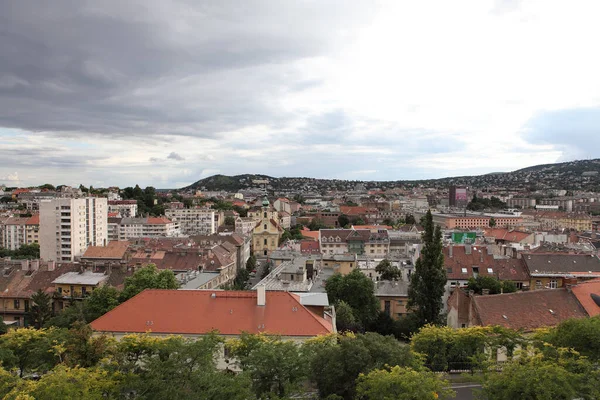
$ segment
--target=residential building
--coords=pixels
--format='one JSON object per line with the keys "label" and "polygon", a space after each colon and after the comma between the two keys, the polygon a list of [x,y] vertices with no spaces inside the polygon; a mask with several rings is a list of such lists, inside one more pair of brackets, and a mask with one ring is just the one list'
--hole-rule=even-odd
{"label": "residential building", "polygon": [[[146,333],[152,336],[182,335],[189,338],[198,338],[216,331],[221,335],[230,338],[239,337],[242,333],[279,335],[283,340],[303,341],[319,336],[336,332],[334,312],[325,311],[320,315],[312,310],[321,310],[325,307],[313,307],[302,304],[301,296],[288,292],[266,291],[264,287],[259,287],[257,291],[181,290],[146,290],[110,311],[90,324],[91,328],[96,332],[110,335],[119,340],[130,333]],[[230,367],[223,351],[217,359],[217,367],[224,369]]]}
{"label": "residential building", "polygon": [[441,226],[444,229],[454,229],[459,228],[463,229],[484,228],[489,227],[492,217],[495,221],[497,227],[516,227],[523,223],[523,217],[519,215],[493,214],[449,214],[433,213],[432,215],[434,224]]}
{"label": "residential building", "polygon": [[253,231],[257,226],[260,222],[260,219],[252,217],[241,217],[237,216],[235,220],[235,233],[242,236],[251,235]]}
{"label": "residential building", "polygon": [[217,228],[215,217],[215,210],[204,208],[173,208],[165,210],[165,216],[178,224],[182,235],[211,235],[215,233]]}
{"label": "residential building", "polygon": [[15,250],[21,247],[22,245],[27,244],[27,223],[29,218],[11,217],[3,221],[0,227],[2,231],[1,237],[2,241],[0,244],[3,247],[11,250]]}
{"label": "residential building", "polygon": [[555,326],[566,320],[573,318],[584,318],[589,316],[572,291],[565,288],[555,290],[539,290],[519,292],[507,294],[485,295],[475,295],[471,292],[467,292],[463,290],[456,290],[448,300],[448,311],[447,325],[454,328],[477,326],[500,326],[516,330],[522,330],[528,333],[539,328]]}
{"label": "residential building", "polygon": [[35,214],[26,221],[26,244],[30,245],[33,244],[39,244],[39,220],[40,222],[39,214]]}
{"label": "residential building", "polygon": [[568,283],[574,281],[596,278],[600,278],[600,260],[596,254],[576,254],[554,253],[531,253],[523,253],[522,258],[531,277],[531,281],[530,285],[531,289],[551,289],[562,288]]}
{"label": "residential building", "polygon": [[97,263],[105,265],[108,264],[119,264],[128,260],[127,254],[130,244],[128,241],[111,241],[105,246],[89,246],[81,257],[81,261],[85,263]]}
{"label": "residential building", "polygon": [[137,215],[138,208],[137,204],[137,200],[108,200],[108,213],[118,213],[122,217],[136,217]]}
{"label": "residential building", "polygon": [[452,185],[449,189],[449,206],[459,208],[466,208],[469,201],[466,187],[459,187]]}
{"label": "residential building", "polygon": [[291,214],[292,213],[290,204],[290,200],[286,198],[279,198],[273,202],[273,208],[279,212],[285,212],[289,214]]}
{"label": "residential building", "polygon": [[118,240],[126,240],[134,238],[150,237],[172,237],[181,235],[178,223],[165,217],[144,217],[142,218],[122,218],[119,222],[119,233]]}
{"label": "residential building", "polygon": [[351,253],[360,255],[365,254],[374,257],[383,257],[389,253],[390,247],[390,241],[387,229],[363,229],[359,230],[351,229],[324,229],[320,230],[320,240],[321,250],[323,254],[338,254]]}
{"label": "residential building", "polygon": [[407,304],[408,298],[408,289],[409,283],[406,281],[377,281],[375,284],[375,295],[380,303],[380,310],[394,319],[397,319],[408,314]]}
{"label": "residential building", "polygon": [[61,297],[66,300],[80,300],[88,296],[92,291],[105,283],[108,279],[108,274],[81,270],[77,272],[68,272],[59,276],[52,282],[55,286],[55,291],[58,297]]}
{"label": "residential building", "polygon": [[103,246],[108,242],[107,229],[107,198],[86,197],[86,198],[59,198],[42,201],[40,205],[40,217],[39,238],[41,255],[42,259],[49,261],[74,261],[76,257],[80,257],[90,245]]}

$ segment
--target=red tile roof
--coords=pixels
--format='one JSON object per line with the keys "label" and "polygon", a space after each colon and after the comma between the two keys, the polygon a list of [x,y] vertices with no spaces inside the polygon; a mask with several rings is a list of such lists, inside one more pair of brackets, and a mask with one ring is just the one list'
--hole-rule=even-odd
{"label": "red tile roof", "polygon": [[355,206],[340,206],[340,212],[346,215],[353,216],[355,216],[367,214],[371,212],[375,212],[377,210],[373,210],[365,207]]}
{"label": "red tile roof", "polygon": [[310,240],[302,240],[300,244],[301,253],[314,254],[319,254],[320,252],[320,244],[318,241]]}
{"label": "red tile roof", "polygon": [[40,217],[39,214],[35,214],[31,216],[26,223],[26,225],[39,225],[40,221]]}
{"label": "red tile roof", "polygon": [[600,315],[600,306],[592,299],[591,295],[594,294],[600,296],[600,279],[596,279],[590,281],[580,282],[576,285],[572,287],[572,291],[581,305],[584,307],[589,316],[593,316]]}
{"label": "red tile roof", "polygon": [[305,230],[301,231],[303,237],[304,237],[317,241],[319,240],[319,231],[316,231]]}
{"label": "red tile roof", "polygon": [[[450,256],[450,247],[443,248],[444,258],[444,265],[447,270],[447,279],[466,280],[473,276],[473,267],[479,268],[479,275],[484,276],[494,276],[501,280],[524,281],[528,281],[530,278],[523,259],[509,258],[495,258],[488,250],[485,246],[452,246],[452,256]],[[488,272],[488,268],[491,268],[492,272]],[[467,272],[462,272],[464,267]]]}
{"label": "red tile roof", "polygon": [[519,231],[511,230],[503,228],[489,228],[484,230],[484,237],[492,237],[496,240],[501,241],[500,240],[508,242],[519,243],[527,238],[533,234]]}
{"label": "red tile roof", "polygon": [[149,217],[147,218],[147,222],[148,224],[161,225],[170,224],[171,222],[172,221],[165,217]]}
{"label": "red tile roof", "polygon": [[146,290],[91,323],[92,330],[103,332],[143,333],[148,331],[164,334],[205,334],[215,330],[225,335],[237,335],[243,332],[254,333],[264,332],[286,336],[315,336],[334,332],[331,322],[313,313],[301,304],[298,296],[288,292],[266,291],[266,306],[257,306],[257,293],[248,291],[180,290]]}
{"label": "red tile roof", "polygon": [[587,314],[574,295],[564,288],[558,289],[537,290],[507,294],[473,296],[475,311],[481,324],[485,326],[492,325],[498,325],[514,329],[522,329],[527,331],[546,326],[555,326],[567,319],[587,317]]}

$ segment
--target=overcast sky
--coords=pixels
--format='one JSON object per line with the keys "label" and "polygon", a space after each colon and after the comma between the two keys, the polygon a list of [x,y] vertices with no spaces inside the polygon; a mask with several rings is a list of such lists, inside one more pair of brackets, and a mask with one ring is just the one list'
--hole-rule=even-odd
{"label": "overcast sky", "polygon": [[139,1],[56,0],[50,1],[0,1],[0,184],[15,186],[47,183],[104,186],[152,185],[159,188],[176,188],[216,173],[229,174],[256,173],[283,176],[376,180],[414,179],[508,171],[536,164],[600,156],[600,54],[598,50],[600,2],[596,0],[414,1],[289,0]]}

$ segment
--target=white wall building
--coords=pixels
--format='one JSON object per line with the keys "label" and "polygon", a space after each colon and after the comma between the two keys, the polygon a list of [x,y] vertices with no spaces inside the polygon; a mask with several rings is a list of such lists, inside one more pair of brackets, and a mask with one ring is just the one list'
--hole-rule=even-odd
{"label": "white wall building", "polygon": [[68,198],[59,198],[40,202],[40,224],[39,235],[41,258],[48,261],[72,261],[83,254],[89,245],[102,246],[107,245],[107,217],[108,207],[106,198],[87,197],[74,199]]}
{"label": "white wall building", "polygon": [[125,240],[134,238],[151,237],[175,237],[181,235],[178,223],[170,220],[164,217],[149,217],[147,218],[122,218],[119,224],[119,240]]}
{"label": "white wall building", "polygon": [[215,233],[217,228],[215,221],[215,210],[204,208],[183,208],[179,209],[165,209],[165,215],[173,221],[178,223],[181,233],[185,235],[210,235]]}
{"label": "white wall building", "polygon": [[26,224],[29,218],[19,218],[13,217],[8,219],[1,223],[0,224],[0,228],[2,231],[0,235],[1,240],[0,242],[0,246],[11,250],[15,250],[19,248],[23,245],[27,244],[27,229]]}
{"label": "white wall building", "polygon": [[121,217],[135,217],[137,214],[138,208],[136,200],[108,200],[108,212],[111,213],[115,213],[115,212],[119,213]]}

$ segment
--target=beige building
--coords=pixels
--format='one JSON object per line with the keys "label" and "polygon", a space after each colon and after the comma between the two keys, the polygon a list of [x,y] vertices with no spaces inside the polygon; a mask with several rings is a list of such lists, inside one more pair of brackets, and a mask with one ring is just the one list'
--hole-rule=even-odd
{"label": "beige building", "polygon": [[11,250],[15,250],[21,247],[22,245],[27,244],[27,231],[26,224],[29,218],[24,218],[13,217],[6,219],[1,227],[2,231],[0,246]]}
{"label": "beige building", "polygon": [[249,217],[257,218],[259,221],[254,229],[252,234],[253,246],[253,252],[255,256],[267,256],[273,251],[277,249],[279,245],[279,241],[283,233],[283,230],[278,221],[278,212],[271,207],[267,198],[265,197],[262,203],[262,208],[259,210],[250,211],[248,214]]}
{"label": "beige building", "polygon": [[59,198],[40,202],[40,222],[39,235],[41,258],[47,261],[74,261],[76,257],[80,257],[85,251],[89,245],[103,246],[107,244],[107,198],[100,198],[89,197],[76,199],[68,198]]}

